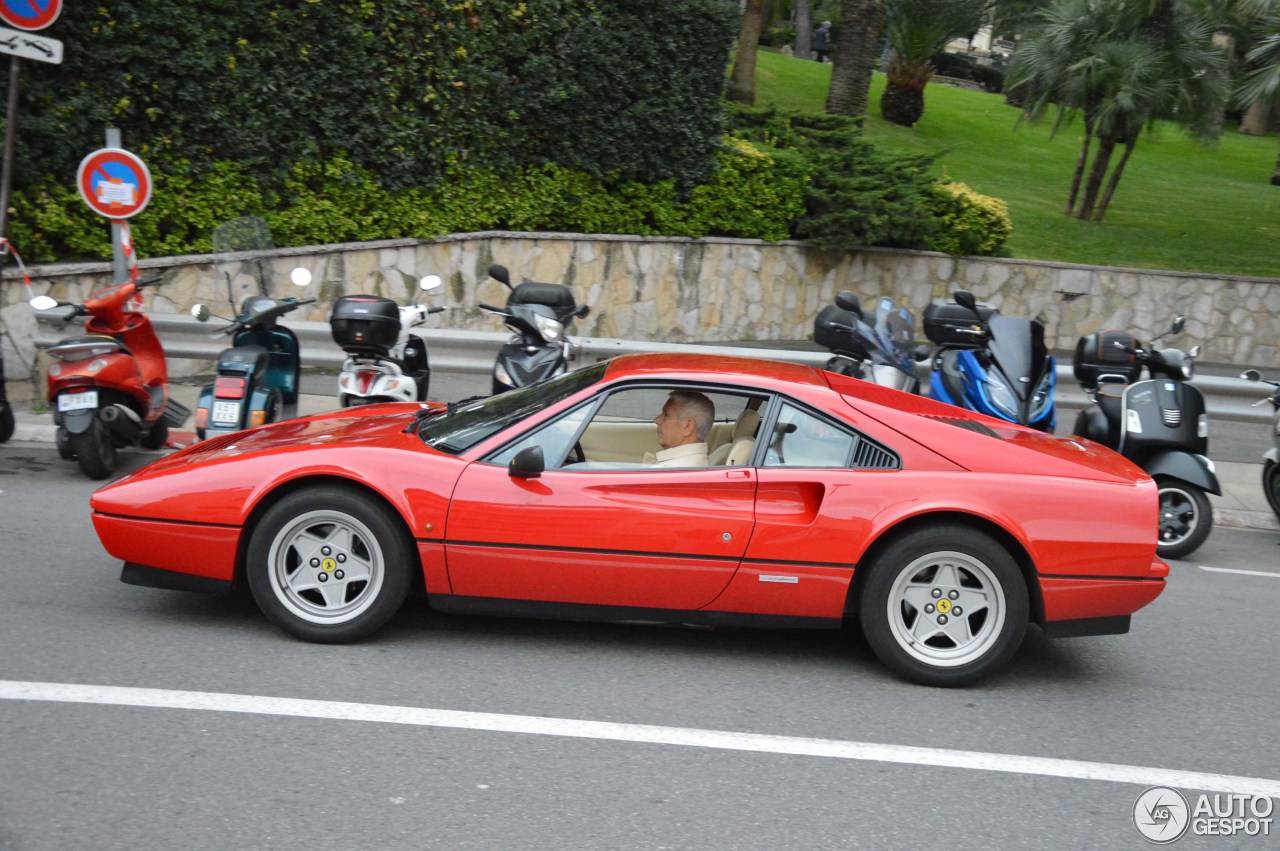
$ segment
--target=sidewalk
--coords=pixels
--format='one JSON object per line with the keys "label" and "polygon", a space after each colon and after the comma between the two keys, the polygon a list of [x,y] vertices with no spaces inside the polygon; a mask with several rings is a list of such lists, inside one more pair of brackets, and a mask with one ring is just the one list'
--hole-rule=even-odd
{"label": "sidewalk", "polygon": [[[1216,525],[1280,531],[1280,523],[1266,502],[1261,485],[1261,463],[1217,461],[1217,473],[1223,492],[1222,496],[1210,496]],[[55,430],[50,412],[34,414],[27,403],[17,403],[14,409],[16,428],[11,442],[26,442],[53,443]],[[336,396],[301,392],[295,416],[302,416],[335,409],[337,404]],[[172,398],[194,410],[202,383],[172,383],[170,389]],[[178,448],[195,442],[192,420],[188,420],[184,430],[171,430],[170,446]]]}

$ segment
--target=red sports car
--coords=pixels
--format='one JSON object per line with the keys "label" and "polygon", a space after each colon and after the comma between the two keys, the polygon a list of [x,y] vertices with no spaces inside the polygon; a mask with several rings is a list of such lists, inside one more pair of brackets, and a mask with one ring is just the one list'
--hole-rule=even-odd
{"label": "red sports car", "polygon": [[[336,411],[212,439],[175,453],[97,491],[92,499],[93,521],[106,550],[124,561],[123,582],[154,587],[222,592],[245,582],[267,618],[302,639],[329,643],[358,640],[387,623],[416,584],[433,608],[446,611],[703,624],[836,628],[855,618],[882,662],[904,677],[933,686],[970,684],[1009,660],[1033,619],[1052,637],[1127,633],[1131,614],[1160,595],[1169,568],[1156,557],[1157,491],[1151,479],[1121,456],[1089,442],[1064,439],[809,367],[758,360],[695,355],[640,355],[594,364],[534,386],[469,403],[384,405]],[[697,441],[658,463],[659,433],[687,423],[666,420],[669,400],[692,398]]]}

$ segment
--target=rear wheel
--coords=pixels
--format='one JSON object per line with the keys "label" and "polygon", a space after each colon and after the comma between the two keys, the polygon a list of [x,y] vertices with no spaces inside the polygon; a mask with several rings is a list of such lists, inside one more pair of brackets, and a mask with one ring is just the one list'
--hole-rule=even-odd
{"label": "rear wheel", "polygon": [[860,600],[860,620],[868,642],[884,664],[900,676],[925,685],[952,687],[971,684],[1004,665],[1020,647],[1029,617],[1029,598],[1023,575],[1011,555],[988,535],[963,526],[941,526],[916,530],[893,542],[872,564]]}
{"label": "rear wheel", "polygon": [[1159,539],[1156,553],[1163,559],[1181,559],[1198,549],[1209,535],[1213,520],[1212,508],[1204,491],[1196,486],[1174,479],[1160,478],[1157,482],[1159,497]]}
{"label": "rear wheel", "polygon": [[1268,461],[1263,468],[1262,480],[1264,492],[1271,508],[1278,518],[1280,518],[1280,464]]}
{"label": "rear wheel", "polygon": [[269,620],[301,639],[325,643],[338,643],[359,640],[381,627],[397,612],[407,596],[416,559],[412,544],[398,517],[376,499],[361,491],[335,486],[317,486],[289,494],[267,512],[251,537],[246,574],[254,599]]}
{"label": "rear wheel", "polygon": [[169,429],[168,424],[162,416],[149,426],[147,432],[140,440],[140,446],[146,449],[155,450],[162,448],[166,444],[169,434]]}
{"label": "rear wheel", "polygon": [[91,479],[100,480],[109,477],[114,470],[116,461],[116,453],[114,439],[108,428],[96,415],[86,431],[76,434],[70,434],[69,445],[83,472]]}

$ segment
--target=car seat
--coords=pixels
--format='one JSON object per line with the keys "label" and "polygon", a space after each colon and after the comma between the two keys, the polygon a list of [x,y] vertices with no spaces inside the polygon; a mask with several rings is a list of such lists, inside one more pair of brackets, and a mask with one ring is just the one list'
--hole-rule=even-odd
{"label": "car seat", "polygon": [[[760,415],[758,411],[749,408],[743,410],[736,420],[729,442],[712,450],[710,454],[708,463],[713,466],[720,465],[740,465],[752,455],[750,449],[754,447],[754,439],[760,420]],[[734,463],[728,459],[732,457],[742,457],[743,448],[739,445],[745,441],[750,443],[751,447],[747,448],[745,458]]]}

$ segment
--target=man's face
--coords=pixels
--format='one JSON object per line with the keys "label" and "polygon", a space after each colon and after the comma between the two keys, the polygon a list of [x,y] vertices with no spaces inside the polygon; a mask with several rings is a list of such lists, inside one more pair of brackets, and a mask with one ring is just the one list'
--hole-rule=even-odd
{"label": "man's face", "polygon": [[669,399],[664,406],[661,413],[655,418],[658,435],[658,443],[662,449],[667,449],[682,445],[692,442],[692,435],[697,431],[692,418],[681,417],[674,401]]}

